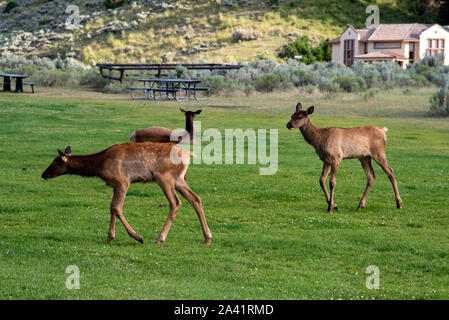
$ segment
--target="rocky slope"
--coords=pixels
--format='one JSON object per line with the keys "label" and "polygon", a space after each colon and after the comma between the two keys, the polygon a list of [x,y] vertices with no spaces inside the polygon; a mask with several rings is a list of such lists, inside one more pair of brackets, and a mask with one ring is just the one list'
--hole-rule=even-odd
{"label": "rocky slope", "polygon": [[[301,34],[308,34],[314,41],[335,36],[350,23],[360,27],[366,16],[364,11],[367,4],[361,1],[292,0],[288,1],[266,0],[220,0],[204,1],[174,0],[127,0],[125,5],[114,9],[107,9],[104,0],[72,0],[67,2],[58,0],[37,1],[33,0],[14,0],[19,6],[4,14],[7,1],[0,1],[0,56],[10,54],[25,56],[68,57],[75,58],[86,64],[93,64],[98,61],[123,62],[231,62],[252,60],[257,57],[276,58],[279,48]],[[391,17],[395,17],[394,21],[398,22],[398,16],[405,21],[416,18],[400,14],[395,6],[396,0],[379,1]],[[79,8],[79,28],[67,29],[66,20],[71,21],[71,12],[66,12],[70,4]]]}

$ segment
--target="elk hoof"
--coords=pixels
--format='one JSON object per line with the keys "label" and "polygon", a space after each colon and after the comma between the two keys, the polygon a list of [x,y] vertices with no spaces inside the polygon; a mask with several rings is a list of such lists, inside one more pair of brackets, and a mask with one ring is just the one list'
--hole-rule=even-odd
{"label": "elk hoof", "polygon": [[208,245],[210,245],[212,240],[212,238],[209,238],[205,240],[205,244]]}
{"label": "elk hoof", "polygon": [[357,210],[361,210],[365,208],[365,206],[363,205],[358,204],[360,205],[357,207]]}
{"label": "elk hoof", "polygon": [[334,210],[338,211],[338,206],[335,204],[330,204],[328,207],[328,211],[326,211],[330,214],[332,214],[333,210],[336,209]]}
{"label": "elk hoof", "polygon": [[397,203],[397,207],[398,209],[402,209],[402,201],[401,201]]}
{"label": "elk hoof", "polygon": [[157,245],[160,245],[164,243],[164,240],[158,239],[156,242]]}
{"label": "elk hoof", "polygon": [[110,238],[109,236],[107,240],[108,243],[112,243],[112,241],[116,238],[114,237]]}
{"label": "elk hoof", "polygon": [[143,238],[143,237],[136,233],[136,234],[134,238],[139,242],[142,244],[144,243]]}

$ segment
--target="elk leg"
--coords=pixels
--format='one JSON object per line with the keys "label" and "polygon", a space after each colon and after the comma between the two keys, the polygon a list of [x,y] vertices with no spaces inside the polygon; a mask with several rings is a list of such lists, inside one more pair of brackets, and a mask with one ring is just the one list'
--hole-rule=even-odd
{"label": "elk leg", "polygon": [[331,164],[331,175],[329,183],[330,187],[330,197],[328,205],[328,213],[330,213],[331,214],[334,209],[338,210],[338,208],[334,202],[334,194],[338,169],[338,164]]}
{"label": "elk leg", "polygon": [[367,180],[367,184],[363,195],[360,201],[357,209],[359,210],[364,208],[368,194],[376,178],[376,175],[372,166],[371,161],[371,157],[366,157],[359,159],[366,174]]}
{"label": "elk leg", "polygon": [[329,194],[326,188],[325,183],[331,167],[329,164],[325,163],[323,163],[323,167],[322,174],[319,180],[320,184],[321,187],[325,195],[327,203],[329,204],[330,198]]}
{"label": "elk leg", "polygon": [[205,243],[208,245],[210,244],[212,239],[212,235],[207,224],[202,205],[201,198],[192,191],[184,180],[177,182],[176,186],[176,190],[187,200],[188,200],[195,210],[199,219],[200,223],[202,227],[203,233],[205,239]]}
{"label": "elk leg", "polygon": [[174,189],[173,185],[163,181],[161,179],[158,183],[163,191],[165,196],[169,203],[169,212],[168,217],[164,226],[161,232],[156,243],[161,245],[165,240],[167,236],[169,230],[172,224],[181,205],[181,203]]}
{"label": "elk leg", "polygon": [[398,191],[397,183],[395,179],[394,174],[393,168],[389,166],[385,156],[385,154],[381,155],[379,155],[374,158],[375,160],[382,168],[387,175],[389,179],[392,184],[394,191],[398,210],[402,208],[402,201]]}
{"label": "elk leg", "polygon": [[[121,221],[125,228],[127,232],[131,237],[140,242],[143,243],[143,238],[138,234],[133,229],[128,223],[122,213],[122,209],[127,189],[127,187],[125,188],[114,188],[114,193],[113,198],[111,204],[111,215],[113,214],[118,217],[119,220]],[[111,225],[113,224],[112,217],[111,218]]]}
{"label": "elk leg", "polygon": [[115,238],[115,231],[116,221],[116,217],[115,213],[111,210],[110,229],[109,227],[108,238],[108,243],[111,243]]}

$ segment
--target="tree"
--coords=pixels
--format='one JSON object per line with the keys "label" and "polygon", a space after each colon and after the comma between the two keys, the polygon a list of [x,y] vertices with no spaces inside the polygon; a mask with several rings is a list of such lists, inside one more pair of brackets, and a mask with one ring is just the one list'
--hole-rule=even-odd
{"label": "tree", "polygon": [[279,55],[280,58],[294,58],[296,55],[301,57],[300,61],[306,64],[312,64],[318,61],[330,61],[332,56],[332,52],[331,45],[327,44],[327,40],[322,41],[314,48],[312,48],[309,38],[305,35],[297,38],[294,42],[289,43],[283,47]]}

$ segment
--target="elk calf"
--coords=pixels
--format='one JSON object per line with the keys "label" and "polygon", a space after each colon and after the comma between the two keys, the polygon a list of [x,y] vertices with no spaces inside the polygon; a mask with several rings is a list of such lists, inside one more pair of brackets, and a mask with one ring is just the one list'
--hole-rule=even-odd
{"label": "elk calf", "polygon": [[[164,143],[174,141],[170,139],[173,131],[164,127],[154,126],[148,128],[136,130],[131,134],[130,139],[131,142],[159,142]],[[193,138],[194,134],[193,129],[193,122],[196,115],[200,114],[202,110],[198,110],[194,112],[183,110],[181,107],[180,109],[185,115],[186,119],[185,132],[181,134],[178,138],[177,142],[182,142],[185,138],[189,137],[189,143],[193,145]]]}
{"label": "elk calf", "polygon": [[85,177],[99,177],[108,185],[112,187],[114,191],[110,209],[111,216],[108,237],[108,243],[115,239],[115,228],[116,216],[122,222],[126,230],[131,237],[142,243],[142,237],[133,230],[124,217],[122,209],[126,193],[131,183],[140,182],[156,182],[162,190],[169,203],[169,215],[157,241],[158,245],[164,242],[173,221],[181,204],[175,190],[191,203],[196,212],[201,224],[206,244],[210,244],[212,237],[205,218],[200,197],[195,194],[188,186],[185,177],[187,171],[191,153],[177,146],[173,143],[125,143],[114,145],[100,152],[89,155],[71,155],[71,148],[67,147],[64,153],[58,149],[58,155],[41,176],[45,180],[67,174],[73,174]]}
{"label": "elk calf", "polygon": [[[298,128],[306,141],[314,147],[317,154],[323,162],[322,174],[320,178],[320,184],[324,192],[328,205],[328,212],[332,213],[333,209],[338,210],[337,206],[334,202],[334,192],[338,167],[341,161],[345,159],[359,159],[366,174],[367,178],[367,184],[363,195],[358,205],[358,209],[364,208],[369,191],[376,177],[374,170],[371,164],[371,159],[373,159],[380,165],[387,175],[392,183],[396,199],[397,208],[402,208],[402,201],[399,194],[398,189],[393,170],[388,164],[385,153],[386,143],[386,128],[381,129],[375,126],[369,126],[349,128],[329,127],[331,128],[318,128],[313,125],[309,117],[314,111],[313,105],[306,110],[302,110],[302,106],[299,102],[296,107],[296,111],[292,114],[291,119],[287,124],[287,129]],[[329,182],[330,188],[330,195],[327,190],[325,184],[329,171],[331,171],[331,177]]]}

